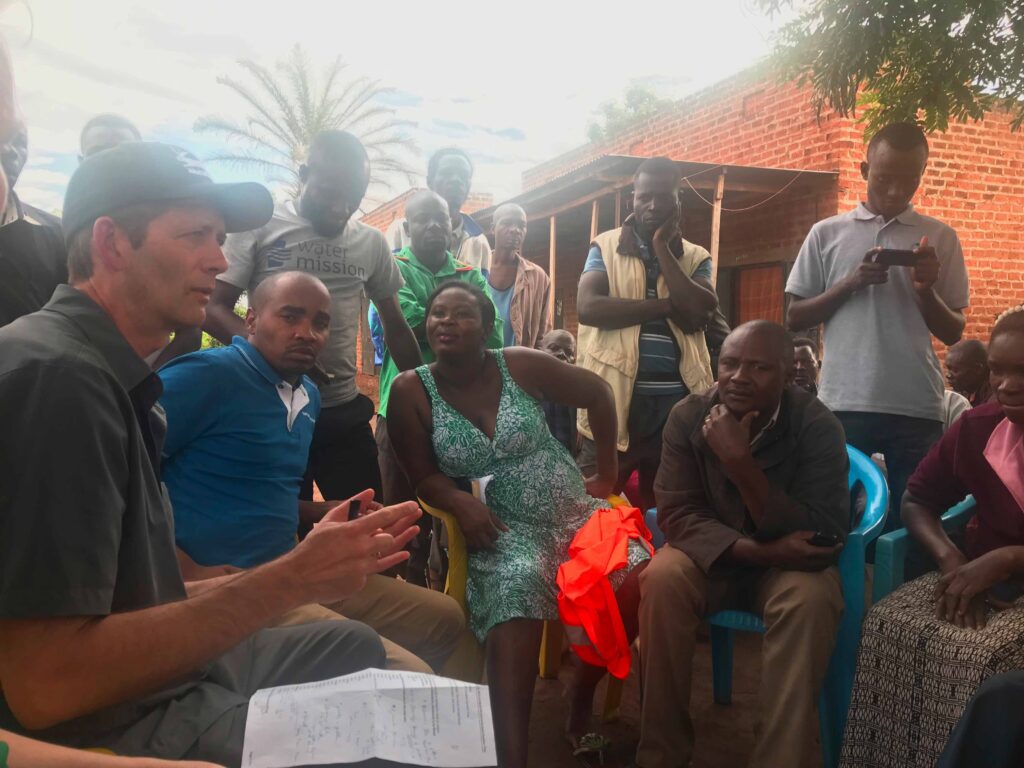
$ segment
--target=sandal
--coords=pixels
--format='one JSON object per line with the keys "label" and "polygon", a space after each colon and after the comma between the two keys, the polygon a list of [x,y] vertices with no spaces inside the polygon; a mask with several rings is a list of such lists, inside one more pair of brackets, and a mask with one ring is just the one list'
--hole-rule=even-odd
{"label": "sandal", "polygon": [[589,732],[577,738],[571,734],[565,735],[572,749],[573,757],[581,758],[597,756],[599,764],[604,765],[604,753],[611,747],[612,743],[608,737],[595,732]]}

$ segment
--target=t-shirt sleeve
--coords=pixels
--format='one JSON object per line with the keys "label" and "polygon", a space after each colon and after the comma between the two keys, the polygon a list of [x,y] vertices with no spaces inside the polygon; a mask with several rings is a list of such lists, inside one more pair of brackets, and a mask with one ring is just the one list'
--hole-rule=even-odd
{"label": "t-shirt sleeve", "polygon": [[[425,320],[425,303],[428,296],[419,296],[416,290],[416,282],[411,279],[404,282],[397,294],[400,309],[409,327],[414,329]],[[398,263],[396,259],[396,269]]]}
{"label": "t-shirt sleeve", "polygon": [[600,248],[593,244],[590,249],[586,260],[584,266],[583,272],[585,273],[590,271],[607,272],[606,266],[604,262]]}
{"label": "t-shirt sleeve", "polygon": [[125,458],[129,450],[123,403],[119,403],[112,384],[102,371],[84,366],[43,364],[10,372],[0,379],[0,452],[4,468],[0,497],[0,618],[29,618],[110,614],[115,586],[129,472]]}
{"label": "t-shirt sleeve", "polygon": [[815,225],[804,240],[786,284],[785,292],[801,298],[811,298],[819,295],[826,290],[826,276],[820,244],[820,229]]}
{"label": "t-shirt sleeve", "polygon": [[258,246],[257,231],[229,234],[222,250],[228,263],[228,268],[218,279],[243,290],[248,288],[255,268]]}
{"label": "t-shirt sleeve", "polygon": [[383,236],[375,231],[373,246],[376,252],[374,267],[366,283],[366,295],[372,301],[377,301],[385,299],[396,294],[403,285],[404,281],[396,261]]}
{"label": "t-shirt sleeve", "polygon": [[961,244],[956,232],[950,228],[937,246],[938,256],[940,260],[940,273],[936,288],[936,292],[950,308],[958,310],[966,308],[969,304],[969,280]]}
{"label": "t-shirt sleeve", "polygon": [[707,258],[698,265],[691,278],[702,278],[710,282],[712,278],[712,270],[711,259]]}
{"label": "t-shirt sleeve", "polygon": [[160,402],[167,415],[167,431],[163,447],[163,457],[168,460],[213,426],[221,411],[222,403],[219,395],[224,388],[224,379],[222,373],[209,354],[197,353],[172,360],[160,369],[159,373],[164,389]]}

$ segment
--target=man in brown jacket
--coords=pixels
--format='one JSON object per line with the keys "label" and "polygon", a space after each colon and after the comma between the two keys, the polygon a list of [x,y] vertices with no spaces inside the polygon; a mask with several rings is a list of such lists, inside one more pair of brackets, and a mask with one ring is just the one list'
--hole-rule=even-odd
{"label": "man in brown jacket", "polygon": [[[692,395],[674,408],[665,427],[662,461],[655,483],[659,525],[667,540],[641,577],[640,635],[643,693],[638,765],[644,768],[689,766],[695,740],[689,713],[692,661],[697,627],[704,617],[727,607],[760,613],[766,626],[761,681],[761,726],[750,765],[759,767],[798,766],[814,745],[816,699],[827,667],[843,605],[839,575],[834,563],[849,527],[848,465],[843,430],[837,419],[812,395],[790,385],[794,349],[782,326],[766,321],[752,321],[732,331],[721,348],[717,388],[704,395]],[[811,543],[816,534],[836,538],[833,546]]]}
{"label": "man in brown jacket", "polygon": [[552,329],[549,312],[550,280],[546,272],[539,266],[521,256],[522,247],[527,231],[527,217],[523,208],[513,203],[507,203],[498,207],[493,216],[494,246],[490,270],[487,276],[491,296],[503,322],[504,346],[523,346],[539,349],[542,337]]}

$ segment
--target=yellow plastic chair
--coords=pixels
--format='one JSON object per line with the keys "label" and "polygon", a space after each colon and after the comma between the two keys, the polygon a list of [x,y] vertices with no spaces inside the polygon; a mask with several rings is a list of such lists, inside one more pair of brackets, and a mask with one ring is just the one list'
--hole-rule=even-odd
{"label": "yellow plastic chair", "polygon": [[[457,601],[467,616],[466,589],[468,573],[468,554],[464,537],[458,522],[453,514],[431,506],[421,498],[417,501],[427,513],[441,521],[447,529],[448,541],[448,570],[444,592]],[[484,656],[483,648],[468,631],[465,637],[442,670],[443,675],[469,681],[479,681],[483,679]],[[548,679],[557,678],[564,644],[564,629],[559,621],[545,621],[538,664],[540,678]],[[605,722],[617,718],[622,692],[622,681],[610,676],[602,716]],[[628,500],[620,496],[614,495],[606,499],[611,507],[629,504]]]}

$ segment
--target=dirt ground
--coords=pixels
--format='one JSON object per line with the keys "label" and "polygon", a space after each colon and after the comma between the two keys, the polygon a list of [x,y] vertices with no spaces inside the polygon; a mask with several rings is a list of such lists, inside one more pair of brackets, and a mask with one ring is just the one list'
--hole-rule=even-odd
{"label": "dirt ground", "polygon": [[[742,768],[753,746],[757,688],[760,666],[760,635],[737,632],[734,655],[733,702],[727,706],[713,704],[710,643],[706,637],[699,641],[694,659],[692,710],[697,741],[692,768]],[[576,768],[584,764],[573,758],[564,738],[564,725],[567,713],[563,683],[569,671],[568,657],[564,657],[559,680],[537,680],[531,721],[530,768]],[[625,685],[620,717],[616,722],[600,725],[598,729],[614,741],[614,745],[607,755],[605,765],[611,768],[628,765],[632,758],[638,736],[639,690],[636,675],[637,663],[634,655],[633,669]],[[604,698],[605,683],[601,683],[595,698],[595,709],[599,710]]]}

